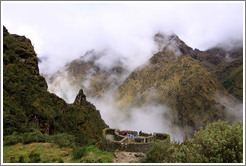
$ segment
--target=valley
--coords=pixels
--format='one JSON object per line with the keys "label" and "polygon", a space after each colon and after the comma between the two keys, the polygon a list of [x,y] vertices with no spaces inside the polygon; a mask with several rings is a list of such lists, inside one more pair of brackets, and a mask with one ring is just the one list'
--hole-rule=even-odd
{"label": "valley", "polygon": [[245,97],[244,90],[245,54],[244,21],[245,15],[244,2],[205,2],[137,2],[86,2],[82,1],[70,2],[17,2],[1,2],[2,38],[2,63],[1,67],[2,107],[2,164],[37,164],[41,163],[58,165],[96,163],[116,163],[120,165],[127,163],[142,165],[149,163],[189,163],[240,163],[245,164],[244,151],[244,120]]}
{"label": "valley", "polygon": [[[87,97],[101,112],[103,118],[110,127],[122,129],[144,130],[147,132],[152,132],[156,131],[169,133],[174,140],[178,141],[182,141],[185,135],[192,136],[195,131],[208,124],[219,119],[233,122],[232,114],[242,114],[242,106],[234,107],[236,102],[238,106],[242,101],[243,78],[242,74],[243,64],[243,47],[239,43],[232,48],[228,49],[221,46],[216,46],[208,50],[202,51],[190,47],[175,34],[170,35],[158,33],[154,35],[153,40],[159,49],[142,65],[130,71],[126,64],[120,58],[112,64],[106,67],[98,62],[107,60],[107,50],[101,51],[92,50],[85,53],[85,55],[68,63],[61,69],[50,77],[45,77],[48,83],[49,91],[55,93],[69,102],[73,100],[75,92],[83,88]],[[238,116],[238,121],[243,121]]]}

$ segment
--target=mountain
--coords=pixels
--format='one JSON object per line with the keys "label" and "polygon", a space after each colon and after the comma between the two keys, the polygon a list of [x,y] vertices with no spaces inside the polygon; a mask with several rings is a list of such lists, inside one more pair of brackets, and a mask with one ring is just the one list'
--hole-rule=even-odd
{"label": "mountain", "polygon": [[229,92],[231,94],[235,97],[241,101],[243,100],[243,49],[242,45],[240,45],[235,47],[228,50],[228,49],[223,48],[223,46],[219,46],[211,48],[205,51],[200,51],[196,49],[192,52],[203,65],[211,72],[215,75],[222,84]]}
{"label": "mountain", "polygon": [[78,144],[84,144],[93,141],[100,141],[102,130],[108,126],[105,123],[101,118],[100,112],[96,109],[94,105],[87,101],[81,89],[73,104],[68,104],[62,99],[54,94],[47,91],[48,86],[44,78],[39,74],[38,59],[30,40],[24,36],[21,36],[9,33],[5,27],[3,27],[3,137],[16,133],[22,133],[31,132],[35,130],[38,130],[45,134],[50,135],[61,133],[66,133],[74,135]]}
{"label": "mountain", "polygon": [[[85,93],[88,97],[101,97],[107,92],[115,88],[122,83],[124,79],[129,72],[123,64],[122,59],[117,59],[113,60],[112,64],[108,65],[103,65],[102,60],[105,64],[105,61],[109,61],[107,56],[110,53],[106,50],[100,51],[90,50],[85,53],[85,55],[66,64],[63,69],[61,69],[57,72],[47,79],[50,85],[49,90],[53,92],[59,92],[66,87],[60,84],[61,80],[66,83],[70,90],[74,88],[78,89],[83,88]],[[65,94],[61,94],[61,96],[67,99],[70,98]]]}
{"label": "mountain", "polygon": [[[233,103],[242,102],[243,86],[243,49],[241,44],[236,47],[225,48],[222,44],[204,51],[193,49],[187,45],[176,34],[167,35],[159,33],[153,37],[159,50],[144,64],[132,71],[127,70],[122,59],[114,59],[113,65],[104,65],[112,59],[107,57],[108,51],[97,51],[93,50],[89,51],[83,56],[69,63],[62,69],[49,78],[49,90],[65,98],[71,98],[72,93],[71,89],[78,89],[83,88],[86,95],[93,98],[101,98],[109,92],[113,95],[117,105],[117,109],[128,114],[132,107],[142,108],[147,105],[158,105],[163,104],[169,107],[172,111],[173,116],[169,117],[172,123],[181,126],[191,126],[195,130],[209,123],[226,117],[227,106],[222,99],[236,101]],[[68,93],[60,93],[65,91]],[[166,116],[164,112],[162,116]]]}
{"label": "mountain", "polygon": [[[209,123],[220,119],[224,119],[225,107],[219,101],[220,96],[228,96],[227,89],[221,84],[231,79],[240,84],[239,88],[232,85],[228,87],[232,89],[230,92],[233,94],[238,90],[242,93],[242,83],[241,66],[238,70],[237,65],[231,68],[233,72],[227,71],[228,66],[236,62],[232,61],[225,64],[225,60],[221,60],[221,57],[217,56],[213,50],[208,50],[204,52],[198,50],[194,50],[187,45],[175,35],[169,35],[155,34],[155,40],[159,47],[160,51],[151,57],[146,65],[140,67],[131,73],[129,77],[118,88],[119,93],[116,95],[116,99],[120,107],[128,107],[145,105],[151,103],[168,105],[173,111],[173,113],[177,115],[177,119],[173,119],[172,121],[182,126],[190,126],[196,129]],[[226,78],[224,77],[225,73],[230,73]],[[232,56],[237,56],[236,54],[232,54]],[[217,67],[219,63],[221,67]]]}

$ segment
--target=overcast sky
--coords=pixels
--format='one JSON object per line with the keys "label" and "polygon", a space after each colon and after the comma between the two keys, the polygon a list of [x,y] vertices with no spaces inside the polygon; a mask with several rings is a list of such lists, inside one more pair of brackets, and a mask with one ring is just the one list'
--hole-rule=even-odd
{"label": "overcast sky", "polygon": [[87,50],[94,49],[98,50],[109,49],[116,53],[115,56],[122,56],[129,59],[133,67],[138,65],[147,60],[153,52],[154,46],[153,39],[153,35],[158,32],[162,32],[175,33],[187,44],[193,48],[204,50],[215,45],[220,42],[231,40],[243,40],[243,3],[233,2],[214,3],[208,2],[202,3],[172,2],[128,2],[106,3],[96,2],[90,3],[76,2],[77,3],[64,2],[1,2],[2,13],[1,17],[2,23],[10,32],[25,36],[31,39],[39,58],[43,60],[39,67],[42,73],[48,74],[52,73],[67,62],[84,54]]}

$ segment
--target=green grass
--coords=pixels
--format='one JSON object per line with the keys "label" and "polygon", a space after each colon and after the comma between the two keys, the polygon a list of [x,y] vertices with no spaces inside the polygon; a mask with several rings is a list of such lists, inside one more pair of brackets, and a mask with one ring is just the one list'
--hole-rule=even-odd
{"label": "green grass", "polygon": [[[37,163],[60,163],[58,162],[71,163],[89,162],[98,163],[109,163],[113,162],[114,154],[115,153],[111,152],[102,151],[94,146],[92,145],[89,146],[85,148],[85,152],[84,156],[78,159],[74,159],[73,154],[73,149],[71,148],[64,147],[62,148],[58,145],[51,143],[35,143],[25,144],[19,143],[17,144],[3,147],[3,162],[6,163],[13,163],[11,162],[18,163],[23,162],[28,163],[32,162]],[[31,157],[29,156],[32,155]]]}
{"label": "green grass", "polygon": [[44,163],[49,162],[47,163],[52,163],[61,161],[66,162],[72,162],[72,149],[70,148],[61,148],[57,145],[50,143],[39,143],[23,144],[19,143],[19,144],[8,146],[4,146],[3,149],[3,162],[6,163],[14,162],[19,163],[20,157],[23,156],[24,160],[25,163],[31,162],[29,156],[31,153],[36,154],[40,154],[40,159],[42,159],[38,162]]}
{"label": "green grass", "polygon": [[111,163],[113,162],[114,154],[113,152],[102,151],[94,146],[95,145],[91,145],[85,148],[87,149],[85,149],[86,155],[83,157],[82,157],[80,161],[83,162],[85,162],[89,160],[90,162],[90,160],[101,163]]}

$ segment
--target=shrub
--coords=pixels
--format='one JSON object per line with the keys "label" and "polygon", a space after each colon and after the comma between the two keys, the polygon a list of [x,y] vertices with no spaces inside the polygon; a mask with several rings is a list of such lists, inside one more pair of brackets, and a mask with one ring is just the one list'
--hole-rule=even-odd
{"label": "shrub", "polygon": [[20,156],[19,157],[19,163],[25,163],[24,156],[22,155]]}
{"label": "shrub", "polygon": [[12,135],[5,136],[4,139],[3,144],[6,145],[12,145],[22,142],[22,136],[17,134],[17,133],[14,132]]}
{"label": "shrub", "polygon": [[34,151],[31,151],[31,152],[28,157],[29,157],[30,161],[28,162],[33,163],[37,163],[41,161],[40,154]]}
{"label": "shrub", "polygon": [[184,163],[201,163],[205,162],[214,163],[236,163],[243,162],[243,127],[241,123],[234,125],[230,125],[226,122],[220,121],[218,121],[210,124],[206,126],[206,127],[195,133],[193,141],[185,141],[181,144],[177,143],[173,143],[168,145],[164,145],[158,142],[154,145],[152,149],[147,154],[146,158],[143,159],[142,162],[150,162],[155,163],[155,162],[159,163],[164,162],[175,163],[179,162]]}
{"label": "shrub", "polygon": [[75,137],[72,135],[70,135],[66,133],[61,133],[57,134],[53,136],[52,135],[51,141],[56,144],[60,146],[61,147],[73,147],[75,142]]}
{"label": "shrub", "polygon": [[163,155],[166,151],[167,149],[165,145],[159,141],[157,141],[153,146],[152,148],[147,154],[146,158],[143,159],[142,162],[149,163],[159,163],[163,161],[164,157],[164,155]]}
{"label": "shrub", "polygon": [[10,163],[16,163],[15,157],[14,156],[10,158]]}
{"label": "shrub", "polygon": [[99,160],[100,163],[112,163],[113,161],[111,157],[112,156],[107,156],[105,155],[99,158]]}
{"label": "shrub", "polygon": [[206,126],[206,128],[199,131],[195,133],[194,138],[195,139],[194,143],[202,146],[202,154],[207,157],[209,162],[222,162],[226,163],[243,162],[243,126],[240,122],[235,125],[230,125],[226,122],[219,120],[218,122],[212,123]]}
{"label": "shrub", "polygon": [[58,163],[64,163],[63,159],[61,158],[59,158],[58,161]]}
{"label": "shrub", "polygon": [[46,142],[47,140],[47,136],[46,136],[41,132],[37,130],[32,131],[34,132],[24,133],[23,136],[23,143],[26,144],[34,142]]}
{"label": "shrub", "polygon": [[86,148],[84,147],[75,147],[73,150],[73,157],[75,160],[78,159],[83,158],[81,157],[85,156],[86,152]]}

